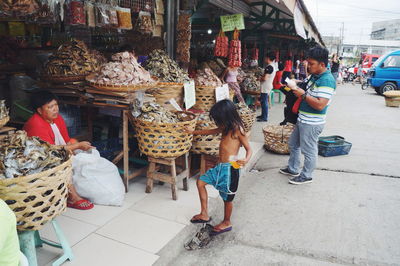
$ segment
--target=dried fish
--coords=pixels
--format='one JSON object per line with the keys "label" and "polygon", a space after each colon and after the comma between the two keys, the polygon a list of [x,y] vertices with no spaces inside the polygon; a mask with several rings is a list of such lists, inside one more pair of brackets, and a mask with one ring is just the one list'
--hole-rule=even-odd
{"label": "dried fish", "polygon": [[132,53],[128,52],[123,52],[112,55],[113,62],[110,62],[102,66],[100,72],[89,81],[99,84],[112,85],[121,85],[125,86],[130,85],[146,84],[150,84],[155,83],[155,80],[151,77],[150,73],[143,68],[137,61],[135,57]]}
{"label": "dried fish", "polygon": [[196,87],[197,86],[203,86],[218,87],[222,86],[222,82],[221,81],[214,73],[211,69],[207,68],[203,69],[205,70],[198,70],[197,73],[195,80]]}
{"label": "dried fish", "polygon": [[9,116],[9,110],[7,108],[5,104],[5,100],[0,100],[0,120],[5,118]]}
{"label": "dried fish", "polygon": [[63,147],[59,146],[51,145],[43,141],[36,137],[27,137],[26,132],[24,131],[17,131],[17,132],[7,137],[2,141],[0,149],[0,178],[13,178],[38,173],[50,169],[59,165],[66,161],[68,158],[68,152]]}
{"label": "dried fish", "polygon": [[98,70],[102,64],[106,62],[106,58],[98,52],[89,50],[85,43],[82,41],[77,40],[73,40],[60,46],[56,52],[49,58],[49,62],[45,65],[44,70],[45,75],[71,76],[78,75],[85,75]]}
{"label": "dried fish", "polygon": [[145,67],[151,74],[159,78],[163,82],[168,82],[183,83],[189,81],[188,75],[185,71],[181,69],[175,61],[170,58],[164,50],[156,49],[150,53],[149,58]]}

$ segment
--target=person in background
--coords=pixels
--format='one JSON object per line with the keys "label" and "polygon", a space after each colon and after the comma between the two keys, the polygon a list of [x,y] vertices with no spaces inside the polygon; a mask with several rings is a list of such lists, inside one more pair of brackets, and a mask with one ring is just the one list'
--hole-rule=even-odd
{"label": "person in background", "polygon": [[358,69],[356,74],[356,78],[352,81],[352,85],[355,85],[355,82],[358,80],[360,83],[361,85],[363,82],[363,77],[362,64],[362,60],[360,60],[358,64]]}
{"label": "person in background", "polygon": [[[90,143],[86,141],[78,142],[70,138],[67,129],[64,119],[59,114],[58,99],[54,94],[48,91],[38,91],[32,95],[32,106],[35,112],[29,120],[25,124],[23,128],[30,137],[35,136],[53,145],[63,145],[68,150],[72,151],[80,149],[86,151],[93,148]],[[69,192],[67,203],[68,207],[84,210],[93,208],[93,203],[79,196],[73,184],[70,184],[68,188]]]}
{"label": "person in background", "polygon": [[240,88],[238,81],[238,74],[239,76],[238,69],[240,68],[236,67],[227,67],[221,76],[221,80],[222,80],[228,83],[229,88],[234,91],[236,98],[239,102],[241,102],[245,103],[244,99],[241,93]]}
{"label": "person in background", "polygon": [[306,79],[306,78],[308,75],[307,69],[308,63],[306,59],[304,58],[301,60],[300,67],[299,79],[302,80]]}
{"label": "person in background", "polygon": [[300,78],[300,67],[301,61],[298,59],[297,58],[295,65],[295,72],[294,70],[295,74],[295,77],[298,81]]}
{"label": "person in background", "polygon": [[336,53],[334,53],[331,60],[332,64],[331,71],[332,74],[335,79],[336,81],[339,75],[339,71],[340,61]]}
{"label": "person in background", "polygon": [[[289,183],[297,185],[313,182],[312,175],[315,168],[318,154],[318,138],[322,131],[326,120],[326,115],[332,96],[335,92],[336,88],[336,83],[331,73],[327,68],[329,53],[327,49],[318,46],[311,49],[308,54],[308,59],[309,71],[311,75],[305,86],[306,90],[297,87],[296,82],[291,82],[290,87],[295,95],[302,98],[302,101],[299,108],[298,120],[289,140],[290,156],[287,167],[280,169],[280,173],[291,176]],[[301,172],[299,172],[301,162],[300,153],[304,154],[304,165]]]}
{"label": "person in background", "polygon": [[17,224],[16,220],[16,216],[6,203],[0,198],[0,265],[5,266],[18,266],[20,259],[20,250],[18,237],[17,232],[16,224]]}
{"label": "person in background", "polygon": [[291,73],[292,73],[292,69],[293,65],[291,60],[289,56],[287,56],[285,61],[284,64],[284,68],[281,82],[284,82],[287,77],[289,78]]}
{"label": "person in background", "polygon": [[261,85],[261,92],[260,99],[262,111],[260,116],[257,117],[257,121],[261,122],[265,122],[268,121],[269,94],[273,88],[273,83],[276,73],[277,69],[276,68],[275,57],[275,53],[273,52],[269,52],[265,58],[265,62],[267,65],[264,71],[264,75],[260,77]]}

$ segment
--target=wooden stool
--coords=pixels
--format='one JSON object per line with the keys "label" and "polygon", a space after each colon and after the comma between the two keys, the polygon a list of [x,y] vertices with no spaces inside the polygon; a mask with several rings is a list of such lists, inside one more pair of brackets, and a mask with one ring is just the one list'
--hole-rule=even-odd
{"label": "wooden stool", "polygon": [[[184,156],[182,171],[177,176],[176,165],[176,160],[180,157],[162,158],[158,158],[148,157],[149,166],[147,172],[147,178],[146,193],[151,193],[153,186],[153,181],[156,180],[167,183],[171,184],[172,196],[173,200],[177,200],[176,185],[177,180],[183,179],[183,189],[188,192],[188,181],[189,175],[188,152]],[[159,172],[160,167],[156,164],[166,165],[164,166],[170,167],[170,174]]]}

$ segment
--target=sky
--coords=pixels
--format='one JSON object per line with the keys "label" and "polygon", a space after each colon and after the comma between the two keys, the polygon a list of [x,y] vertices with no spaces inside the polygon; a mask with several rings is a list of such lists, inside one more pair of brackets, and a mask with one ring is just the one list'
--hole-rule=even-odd
{"label": "sky", "polygon": [[340,36],[340,30],[344,22],[344,43],[352,42],[351,43],[369,40],[372,26],[372,22],[394,19],[400,19],[400,0],[304,0],[305,3],[321,35],[326,36]]}

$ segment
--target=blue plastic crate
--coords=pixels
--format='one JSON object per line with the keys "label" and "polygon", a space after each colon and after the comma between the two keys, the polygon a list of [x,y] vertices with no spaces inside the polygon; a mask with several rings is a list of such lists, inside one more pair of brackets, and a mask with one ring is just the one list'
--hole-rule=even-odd
{"label": "blue plastic crate", "polygon": [[343,140],[343,144],[339,145],[328,143],[330,144],[325,144],[319,143],[318,146],[318,154],[325,157],[335,156],[342,155],[346,155],[350,152],[352,145],[350,142],[344,141]]}
{"label": "blue plastic crate", "polygon": [[319,144],[330,145],[340,145],[344,144],[345,140],[345,138],[341,136],[336,135],[332,135],[332,136],[319,137]]}

